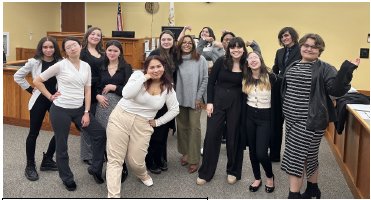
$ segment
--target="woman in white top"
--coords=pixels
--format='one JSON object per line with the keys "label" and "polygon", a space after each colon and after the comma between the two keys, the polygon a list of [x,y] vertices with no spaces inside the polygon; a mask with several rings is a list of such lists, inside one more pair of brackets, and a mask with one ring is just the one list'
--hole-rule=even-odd
{"label": "woman in white top", "polygon": [[[161,126],[174,118],[179,112],[179,105],[171,81],[164,71],[167,63],[159,56],[149,56],[144,63],[144,73],[141,71],[135,71],[129,79],[122,92],[123,97],[112,112],[109,118],[107,129],[107,158],[108,158],[106,175],[108,194],[108,198],[120,198],[122,165],[125,159],[127,163],[137,177],[147,186],[153,185],[152,179],[148,174],[146,167],[145,160],[150,139],[153,132],[153,127]],[[165,103],[168,109],[164,115],[157,119],[154,118],[158,110],[162,108]]]}
{"label": "woman in white top", "polygon": [[[81,48],[79,40],[73,37],[66,37],[62,43],[62,47],[65,52],[67,57],[49,68],[38,76],[33,82],[37,89],[53,103],[50,109],[50,118],[55,135],[56,143],[56,155],[59,174],[67,190],[72,191],[76,189],[76,185],[73,174],[69,166],[69,162],[67,142],[69,133],[70,124],[72,120],[77,127],[88,131],[92,138],[93,158],[92,165],[88,168],[88,172],[92,175],[97,183],[103,183],[104,181],[101,176],[104,152],[106,141],[105,131],[100,124],[96,121],[94,117],[89,116],[91,92],[91,73],[89,64],[79,59]],[[58,92],[52,95],[43,83],[54,76],[58,79]]]}
{"label": "woman in white top", "polygon": [[[25,171],[26,178],[32,181],[35,181],[39,179],[35,164],[35,157],[36,141],[46,113],[50,109],[51,103],[45,96],[41,95],[40,91],[32,87],[26,79],[25,77],[30,73],[32,74],[32,78],[35,78],[55,63],[62,59],[59,49],[58,44],[54,38],[48,36],[42,38],[37,45],[35,56],[33,58],[29,59],[27,63],[14,74],[14,78],[15,82],[32,95],[29,101],[28,108],[30,111],[30,129],[26,141],[26,147],[27,165]],[[52,159],[55,152],[55,137],[53,136],[49,143],[47,152],[43,154],[43,159],[41,163],[40,170],[43,171],[49,170],[56,171],[58,170],[56,163]],[[51,78],[44,84],[49,90],[53,94],[57,92],[56,87],[57,81],[55,78]]]}

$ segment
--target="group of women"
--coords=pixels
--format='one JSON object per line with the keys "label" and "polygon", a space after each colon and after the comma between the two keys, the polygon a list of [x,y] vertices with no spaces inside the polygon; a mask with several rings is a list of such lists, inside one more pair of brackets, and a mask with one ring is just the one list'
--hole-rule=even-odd
{"label": "group of women", "polygon": [[[319,34],[307,34],[300,39],[293,27],[285,27],[278,33],[278,42],[284,47],[277,51],[273,71],[265,64],[259,47],[255,41],[245,43],[243,39],[228,31],[223,32],[220,42],[215,41],[215,36],[211,27],[204,27],[199,34],[199,41],[197,45],[192,36],[184,33],[191,27],[187,25],[177,39],[171,31],[163,31],[160,36],[160,46],[146,59],[142,70],[132,72],[131,66],[124,61],[122,45],[117,41],[108,41],[103,51],[102,32],[98,27],[90,28],[85,35],[81,46],[78,39],[66,37],[61,45],[67,56],[63,60],[54,38],[46,37],[40,40],[35,57],[29,60],[15,75],[15,81],[24,89],[33,94],[30,100],[30,131],[26,142],[27,164],[24,175],[30,180],[38,180],[38,175],[35,166],[35,144],[45,113],[49,110],[52,125],[55,133],[43,158],[40,170],[57,170],[66,188],[71,191],[77,189],[68,161],[67,143],[69,128],[71,120],[81,131],[81,159],[90,165],[88,171],[97,183],[103,183],[102,170],[105,154],[107,159],[107,169],[106,174],[108,197],[121,197],[121,184],[128,175],[125,160],[135,174],[147,187],[154,184],[147,171],[157,174],[167,170],[167,137],[170,129],[176,130],[178,142],[178,151],[181,155],[179,164],[186,167],[189,174],[198,171],[197,184],[204,185],[213,178],[217,166],[223,134],[225,134],[228,159],[226,169],[228,183],[233,184],[240,180],[243,163],[243,151],[248,146],[254,180],[249,187],[250,192],[257,192],[262,185],[260,163],[266,174],[265,192],[270,193],[275,190],[275,180],[271,163],[281,161],[282,126],[285,119],[285,147],[281,167],[289,176],[289,198],[320,198],[321,194],[318,185],[318,152],[321,139],[329,121],[334,120],[334,108],[329,96],[342,96],[349,90],[353,72],[361,60],[345,61],[338,72],[333,66],[319,59],[326,45]],[[207,126],[201,163],[201,132],[200,117],[206,102]],[[28,73],[32,73],[35,89],[24,79]],[[304,176],[308,177],[305,193],[300,194]],[[55,150],[57,162],[52,161]],[[252,52],[247,51],[247,46],[253,48]]]}

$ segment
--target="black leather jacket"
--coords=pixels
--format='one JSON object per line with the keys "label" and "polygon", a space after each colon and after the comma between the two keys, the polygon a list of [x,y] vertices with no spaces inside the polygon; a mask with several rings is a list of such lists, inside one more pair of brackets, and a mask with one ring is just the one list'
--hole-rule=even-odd
{"label": "black leather jacket", "polygon": [[[351,87],[350,83],[352,79],[353,73],[357,66],[348,61],[344,61],[341,66],[339,71],[336,70],[336,68],[327,63],[320,60],[317,60],[312,67],[312,73],[311,88],[309,100],[308,117],[307,116],[306,126],[307,130],[316,131],[322,131],[326,129],[329,122],[335,121],[336,119],[335,109],[329,95],[337,97],[343,96]],[[286,70],[282,82],[281,92],[282,98],[285,98],[286,86],[286,74],[289,69],[299,61],[296,61],[286,68]]]}

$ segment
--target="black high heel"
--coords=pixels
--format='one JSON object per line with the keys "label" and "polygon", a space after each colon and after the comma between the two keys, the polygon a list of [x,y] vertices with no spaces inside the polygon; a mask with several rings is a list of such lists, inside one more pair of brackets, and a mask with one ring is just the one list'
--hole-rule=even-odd
{"label": "black high heel", "polygon": [[273,178],[273,185],[274,186],[270,187],[266,185],[265,186],[265,191],[268,193],[272,193],[274,191],[275,187],[274,178],[274,174],[272,178]]}
{"label": "black high heel", "polygon": [[262,180],[260,180],[260,182],[258,186],[252,186],[253,182],[249,187],[249,189],[251,192],[255,192],[258,191],[261,186],[262,186]]}
{"label": "black high heel", "polygon": [[312,183],[308,181],[307,182],[307,187],[305,191],[302,195],[303,198],[305,199],[309,199],[313,197],[316,197],[316,199],[320,199],[321,197],[321,192],[318,187],[318,184],[316,183]]}

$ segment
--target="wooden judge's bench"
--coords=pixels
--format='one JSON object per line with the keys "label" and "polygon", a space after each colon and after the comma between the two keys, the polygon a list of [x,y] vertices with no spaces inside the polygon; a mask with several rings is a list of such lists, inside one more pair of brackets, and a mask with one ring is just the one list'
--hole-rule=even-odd
{"label": "wooden judge's bench", "polygon": [[[35,49],[25,48],[16,48],[16,61],[10,61],[5,64],[3,68],[3,123],[8,124],[26,127],[29,127],[29,116],[28,103],[31,96],[28,92],[22,89],[14,80],[13,76],[15,72],[27,62],[27,59],[32,58],[35,54]],[[144,42],[145,38],[130,38],[108,37],[103,37],[103,44],[105,45],[106,41],[111,40],[119,40],[123,46],[125,60],[131,65],[133,69],[141,69],[145,58],[144,47]],[[78,38],[82,41],[84,33],[70,32],[47,32],[47,35],[56,38],[61,52],[64,56],[62,49],[62,42],[65,37],[69,36],[73,36]],[[47,113],[42,126],[42,130],[47,130],[51,131],[52,129],[49,118],[49,114]],[[71,126],[71,133],[79,136],[79,132],[72,123]],[[31,73],[26,78],[31,85],[33,86]]]}
{"label": "wooden judge's bench", "polygon": [[[123,49],[123,54],[126,61],[131,65],[133,69],[141,69],[145,58],[144,47],[144,42],[145,38],[131,38],[111,37],[103,37],[103,44],[104,46],[106,42],[110,40],[117,40],[121,42]],[[62,47],[62,43],[64,38],[68,36],[73,36],[77,38],[82,42],[84,34],[84,33],[62,32],[47,32],[47,35],[56,38],[58,44],[63,55]]]}

